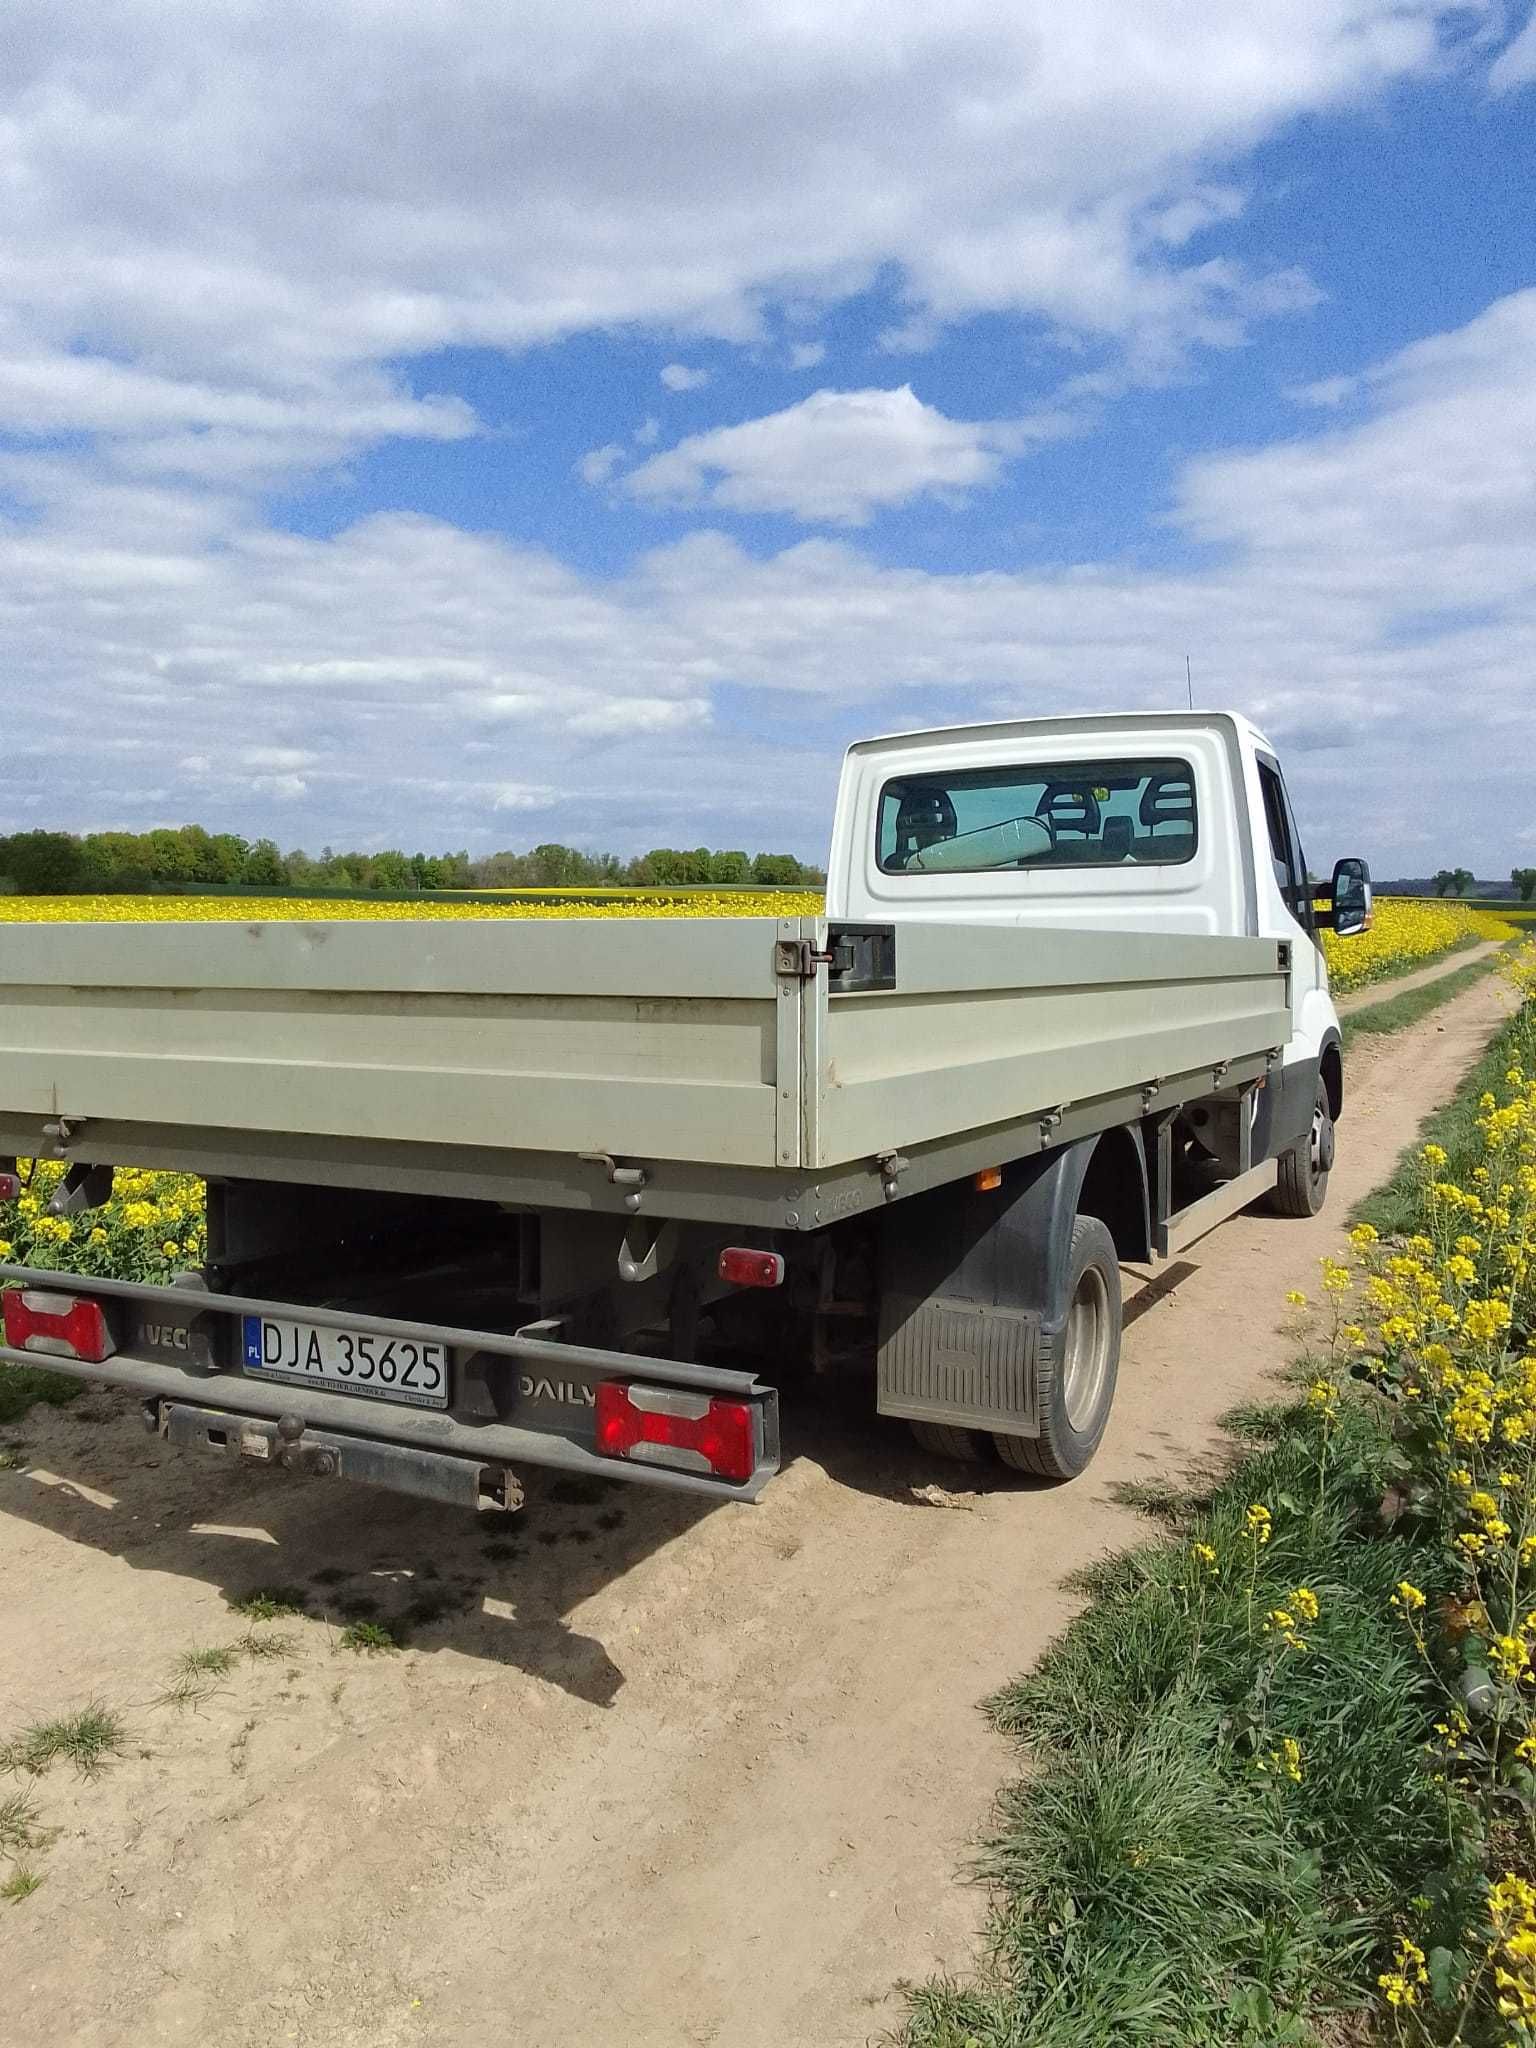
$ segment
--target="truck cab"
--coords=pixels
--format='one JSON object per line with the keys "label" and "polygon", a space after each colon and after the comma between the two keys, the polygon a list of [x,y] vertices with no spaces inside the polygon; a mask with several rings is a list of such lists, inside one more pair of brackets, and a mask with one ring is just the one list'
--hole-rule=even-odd
{"label": "truck cab", "polygon": [[1277,750],[1257,726],[1235,712],[1179,711],[1016,720],[906,733],[858,742],[845,755],[828,859],[828,917],[856,922],[923,918],[977,925],[1271,938],[1289,943],[1291,1028],[1274,1094],[1254,1106],[1261,1125],[1285,1129],[1311,1114],[1309,1180],[1315,1194],[1332,1159],[1332,1125],[1344,1107],[1341,1037],[1318,933],[1326,926],[1346,934],[1369,925],[1369,877],[1363,861],[1342,860],[1319,909]]}

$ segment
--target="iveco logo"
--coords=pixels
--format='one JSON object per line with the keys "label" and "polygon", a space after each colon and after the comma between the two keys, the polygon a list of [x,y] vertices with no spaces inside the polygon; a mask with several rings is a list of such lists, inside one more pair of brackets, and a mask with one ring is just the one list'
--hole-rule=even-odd
{"label": "iveco logo", "polygon": [[185,1351],[190,1350],[189,1333],[186,1328],[146,1322],[141,1325],[141,1333],[145,1343],[158,1348],[173,1348]]}
{"label": "iveco logo", "polygon": [[578,1406],[595,1406],[594,1390],[586,1384],[537,1378],[525,1375],[520,1378],[520,1393],[527,1399],[549,1401]]}

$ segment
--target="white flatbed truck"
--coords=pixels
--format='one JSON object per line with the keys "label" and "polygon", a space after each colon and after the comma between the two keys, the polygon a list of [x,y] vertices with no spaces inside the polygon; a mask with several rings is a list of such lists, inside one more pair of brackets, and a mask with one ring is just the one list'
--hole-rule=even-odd
{"label": "white flatbed truck", "polygon": [[118,1165],[198,1173],[208,1180],[208,1264],[166,1288],[3,1265],[5,1361],[49,1365],[136,1391],[150,1427],[177,1444],[475,1505],[519,1505],[518,1468],[538,1464],[737,1499],[755,1498],[779,1465],[779,1387],[865,1371],[878,1414],[907,1418],[928,1448],[1068,1479],[1091,1459],[1109,1416],[1120,1345],[1120,1262],[1164,1258],[1260,1197],[1291,1215],[1321,1207],[1344,1095],[1340,1038],[1316,933],[1364,929],[1371,912],[1365,863],[1340,861],[1330,891],[1310,883],[1277,758],[1259,731],[1233,714],[1195,712],[1008,722],[884,738],[850,748],[839,788],[824,915],[778,919],[0,925],[0,1191],[26,1156],[67,1161],[55,1210],[79,1216],[107,1198]]}

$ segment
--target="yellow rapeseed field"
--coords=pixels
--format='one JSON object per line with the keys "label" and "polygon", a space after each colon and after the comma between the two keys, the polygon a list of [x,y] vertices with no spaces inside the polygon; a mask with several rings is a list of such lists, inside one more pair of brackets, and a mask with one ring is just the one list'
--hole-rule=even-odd
{"label": "yellow rapeseed field", "polygon": [[[538,890],[497,892],[496,902],[438,897],[402,900],[248,896],[72,895],[53,897],[0,896],[0,921],[47,922],[313,921],[399,919],[597,919],[815,915],[823,905],[819,889],[769,891],[592,891]],[[1515,928],[1498,914],[1440,900],[1380,898],[1371,932],[1345,941],[1322,935],[1332,986],[1340,993],[1402,973],[1477,940],[1503,940],[1516,935]]]}
{"label": "yellow rapeseed field", "polygon": [[0,896],[0,922],[334,921],[422,919],[678,918],[740,916],[782,917],[817,914],[823,902],[820,890],[709,891],[583,894],[534,890],[502,892],[495,903],[435,896],[403,900],[241,896],[101,895]]}
{"label": "yellow rapeseed field", "polygon": [[1333,992],[1341,993],[1405,973],[1455,949],[1482,940],[1503,941],[1518,935],[1515,927],[1494,912],[1482,911],[1449,900],[1377,897],[1372,929],[1366,934],[1340,940],[1326,932],[1321,938]]}

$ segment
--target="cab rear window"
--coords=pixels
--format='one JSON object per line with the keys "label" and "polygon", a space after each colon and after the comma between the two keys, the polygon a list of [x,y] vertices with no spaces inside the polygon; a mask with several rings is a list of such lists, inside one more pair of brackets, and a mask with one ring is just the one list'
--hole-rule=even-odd
{"label": "cab rear window", "polygon": [[984,872],[1018,867],[1094,867],[1126,864],[1175,865],[1192,860],[1199,840],[1194,775],[1187,761],[1162,757],[1080,761],[905,775],[886,784],[880,796],[876,860],[887,874]]}

